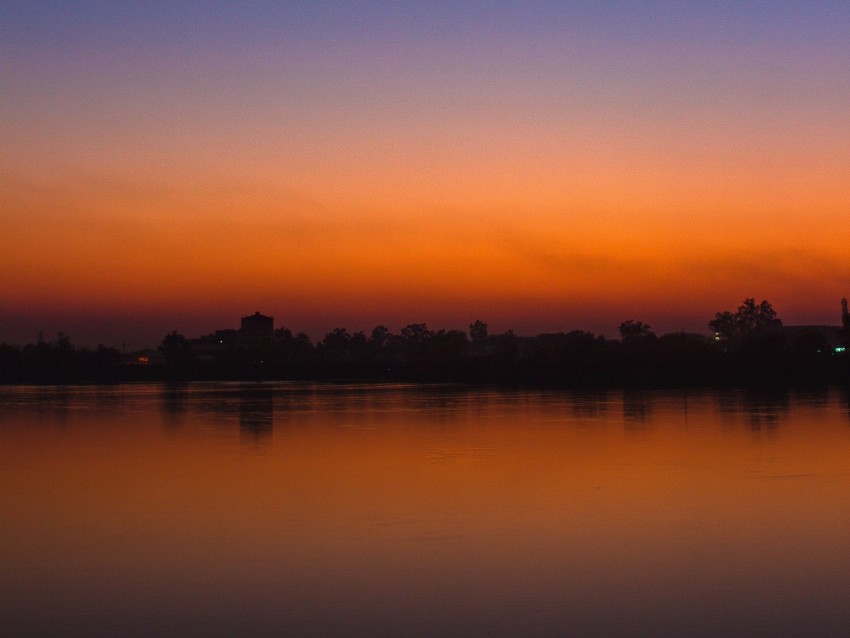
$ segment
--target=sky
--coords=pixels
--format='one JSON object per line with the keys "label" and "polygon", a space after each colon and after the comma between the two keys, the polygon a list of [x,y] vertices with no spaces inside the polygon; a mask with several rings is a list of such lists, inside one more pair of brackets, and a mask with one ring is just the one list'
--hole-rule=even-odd
{"label": "sky", "polygon": [[769,300],[785,323],[838,324],[841,298],[850,294],[850,40],[850,4],[843,2],[196,2],[53,2],[1,0],[0,5],[0,342],[23,343],[64,330],[76,344],[154,345],[171,329],[193,336],[232,326],[256,310],[275,316],[275,323],[319,339],[334,326],[360,331],[426,321],[431,328],[463,328],[480,318],[495,332],[531,334],[582,329],[613,337],[624,319],[643,320],[660,333],[677,330],[704,331],[716,311],[736,308],[746,296]]}

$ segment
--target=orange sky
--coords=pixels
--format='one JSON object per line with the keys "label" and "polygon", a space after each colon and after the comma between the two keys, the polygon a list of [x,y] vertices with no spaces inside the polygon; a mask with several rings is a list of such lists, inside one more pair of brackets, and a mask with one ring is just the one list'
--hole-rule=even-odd
{"label": "orange sky", "polygon": [[[470,19],[442,38],[386,25],[377,9],[352,27],[307,12],[316,40],[273,26],[252,40],[261,16],[241,17],[242,32],[221,17],[212,41],[184,42],[166,30],[158,49],[140,39],[121,45],[106,27],[141,21],[155,31],[158,15],[102,15],[102,32],[46,14],[31,21],[12,15],[25,35],[10,34],[13,54],[0,75],[15,91],[0,102],[0,341],[33,340],[38,329],[88,332],[92,316],[112,326],[101,338],[108,342],[154,337],[175,328],[191,335],[237,324],[238,316],[261,309],[280,324],[318,337],[335,325],[358,329],[426,321],[433,327],[464,327],[475,318],[522,333],[582,328],[610,335],[628,317],[647,321],[658,330],[702,330],[716,311],[737,306],[746,295],[770,299],[786,323],[836,323],[840,298],[850,293],[850,257],[843,228],[850,212],[849,46],[837,36],[846,13],[762,16],[751,6],[721,17],[681,16],[663,29],[650,19],[602,15],[565,16],[551,27],[532,12],[517,22]],[[212,29],[204,18],[180,15],[188,27]],[[39,52],[39,37],[62,43]]]}

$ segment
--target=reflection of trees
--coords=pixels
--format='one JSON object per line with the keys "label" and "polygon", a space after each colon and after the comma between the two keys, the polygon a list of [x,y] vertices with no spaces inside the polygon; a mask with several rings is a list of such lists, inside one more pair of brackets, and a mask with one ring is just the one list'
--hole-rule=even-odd
{"label": "reflection of trees", "polygon": [[188,389],[186,384],[178,383],[170,383],[162,385],[159,396],[161,409],[165,423],[170,426],[177,426],[182,422],[187,409],[188,399]]}
{"label": "reflection of trees", "polygon": [[59,423],[63,425],[66,424],[70,415],[70,408],[75,399],[72,395],[72,390],[67,386],[60,385],[58,386],[50,386],[40,387],[36,389],[32,396],[32,401],[34,405],[39,413],[48,413]]}
{"label": "reflection of trees", "polygon": [[570,403],[570,408],[573,416],[577,419],[594,421],[602,418],[607,414],[608,400],[608,392],[603,390],[598,392],[590,392],[575,396]]}
{"label": "reflection of trees", "polygon": [[795,391],[795,402],[804,404],[815,407],[825,407],[830,403],[832,395],[829,388],[825,386],[818,386],[814,387],[808,387],[804,389]]}
{"label": "reflection of trees", "polygon": [[624,390],[622,400],[623,418],[626,424],[632,424],[632,425],[645,423],[652,413],[652,398],[650,394],[644,391],[636,390]]}
{"label": "reflection of trees", "polygon": [[96,405],[100,408],[117,408],[123,405],[124,401],[124,388],[122,387],[119,389],[113,386],[95,386],[94,393],[94,400]]}
{"label": "reflection of trees", "polygon": [[787,416],[790,411],[790,395],[788,391],[747,390],[720,392],[716,393],[718,409],[721,414],[731,419],[739,415],[743,416],[748,426],[753,430],[770,429],[776,428]]}
{"label": "reflection of trees", "polygon": [[839,402],[842,409],[845,413],[849,423],[850,421],[850,386],[845,386],[840,390],[839,395]]}

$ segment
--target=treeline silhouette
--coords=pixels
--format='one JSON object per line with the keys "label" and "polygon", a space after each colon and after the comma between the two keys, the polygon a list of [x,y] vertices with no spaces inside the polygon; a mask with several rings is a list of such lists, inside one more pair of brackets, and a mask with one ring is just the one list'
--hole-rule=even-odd
{"label": "treeline silhouette", "polygon": [[119,350],[99,345],[96,349],[80,348],[73,346],[68,336],[60,332],[54,341],[39,340],[37,343],[16,347],[4,343],[0,344],[0,383],[23,383],[46,384],[102,382],[106,383],[119,381],[123,379],[122,371],[124,360]]}
{"label": "treeline silhouette", "polygon": [[[521,337],[511,331],[491,335],[485,322],[475,321],[467,330],[431,330],[423,323],[409,324],[396,333],[380,325],[367,334],[336,328],[315,344],[306,335],[281,328],[264,335],[250,334],[223,342],[208,338],[190,339],[175,331],[164,337],[156,352],[125,354],[102,345],[95,349],[75,348],[65,334],[52,341],[17,347],[0,344],[0,383],[64,383],[181,380],[344,380],[434,382],[576,387],[738,385],[769,385],[847,383],[850,378],[850,357],[833,344],[824,330],[785,330],[769,303],[748,299],[735,311],[718,312],[708,324],[716,334],[711,337],[681,332],[657,336],[645,322],[629,320],[619,326],[620,339],[610,339],[580,330]],[[850,320],[835,330],[845,346],[850,332]]]}

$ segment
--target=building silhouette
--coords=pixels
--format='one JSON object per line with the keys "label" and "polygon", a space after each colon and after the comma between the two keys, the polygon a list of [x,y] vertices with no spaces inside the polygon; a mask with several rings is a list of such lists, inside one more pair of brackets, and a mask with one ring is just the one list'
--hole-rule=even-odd
{"label": "building silhouette", "polygon": [[264,315],[257,311],[252,315],[241,317],[240,333],[248,337],[255,337],[272,336],[274,328],[274,322],[273,317]]}
{"label": "building silhouette", "polygon": [[219,330],[192,340],[192,345],[199,361],[211,361],[218,357],[225,348],[259,347],[269,343],[274,338],[274,317],[263,315],[258,311],[253,314],[241,317],[240,329],[228,328]]}

